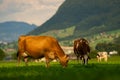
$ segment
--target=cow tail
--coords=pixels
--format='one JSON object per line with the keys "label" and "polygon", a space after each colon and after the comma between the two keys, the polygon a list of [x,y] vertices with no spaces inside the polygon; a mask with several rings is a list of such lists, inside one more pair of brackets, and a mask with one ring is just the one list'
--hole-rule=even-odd
{"label": "cow tail", "polygon": [[17,58],[19,55],[19,51],[17,51]]}

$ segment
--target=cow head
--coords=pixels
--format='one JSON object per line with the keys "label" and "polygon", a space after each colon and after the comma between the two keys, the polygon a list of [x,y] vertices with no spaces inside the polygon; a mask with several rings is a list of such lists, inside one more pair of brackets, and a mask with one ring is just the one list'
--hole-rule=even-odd
{"label": "cow head", "polygon": [[68,61],[69,61],[69,57],[70,56],[66,55],[63,57],[62,58],[60,61],[60,63],[63,67],[63,68],[67,67]]}

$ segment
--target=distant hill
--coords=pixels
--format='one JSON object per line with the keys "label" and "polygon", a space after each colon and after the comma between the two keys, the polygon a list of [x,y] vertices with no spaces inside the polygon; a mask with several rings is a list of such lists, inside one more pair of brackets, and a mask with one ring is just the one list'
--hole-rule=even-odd
{"label": "distant hill", "polygon": [[21,35],[26,34],[30,31],[36,28],[36,26],[34,24],[32,25],[29,24],[24,22],[21,22],[9,21],[10,22],[6,22],[0,23],[0,40],[9,42],[17,40],[18,36]]}
{"label": "distant hill", "polygon": [[37,28],[29,33],[27,34],[38,35],[51,35],[56,37],[60,40],[74,39],[75,38],[81,37],[85,37],[101,33],[106,32],[112,31],[120,29],[120,0],[65,0],[65,1],[60,7],[54,16],[42,25]]}

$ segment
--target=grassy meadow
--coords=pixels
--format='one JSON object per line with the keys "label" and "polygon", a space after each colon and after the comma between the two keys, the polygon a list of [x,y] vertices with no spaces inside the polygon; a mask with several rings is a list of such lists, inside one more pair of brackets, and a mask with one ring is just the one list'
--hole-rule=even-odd
{"label": "grassy meadow", "polygon": [[98,63],[96,59],[93,59],[89,60],[89,64],[86,66],[77,63],[77,61],[69,61],[68,66],[67,68],[62,68],[60,64],[57,62],[52,62],[50,63],[50,67],[48,68],[45,67],[45,63],[43,62],[39,62],[37,63],[33,62],[29,62],[29,66],[24,66],[26,65],[22,62],[17,68],[17,62],[15,61],[7,62],[1,61],[0,64],[0,80],[119,80],[120,76],[120,56],[110,56],[108,62],[102,62]]}

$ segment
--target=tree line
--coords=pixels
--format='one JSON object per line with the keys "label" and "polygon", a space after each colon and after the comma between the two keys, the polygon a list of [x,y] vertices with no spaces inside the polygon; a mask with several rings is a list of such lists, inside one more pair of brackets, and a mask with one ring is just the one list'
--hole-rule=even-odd
{"label": "tree line", "polygon": [[114,38],[113,42],[109,42],[109,43],[106,42],[102,43],[98,43],[95,48],[96,50],[101,51],[108,51],[106,52],[115,51],[113,50],[118,51],[119,56],[120,54],[120,36],[116,38]]}

